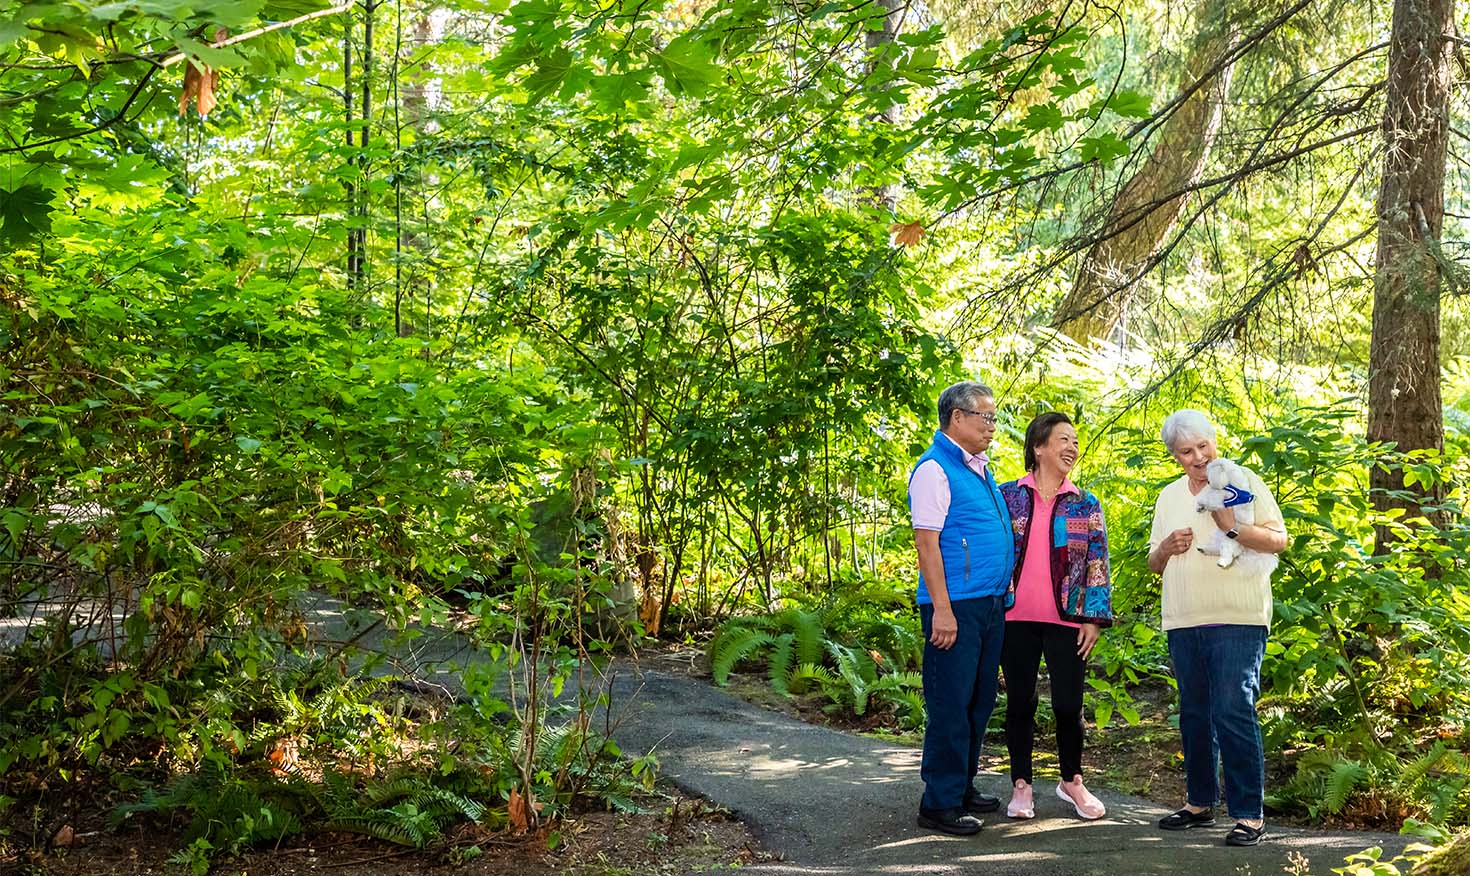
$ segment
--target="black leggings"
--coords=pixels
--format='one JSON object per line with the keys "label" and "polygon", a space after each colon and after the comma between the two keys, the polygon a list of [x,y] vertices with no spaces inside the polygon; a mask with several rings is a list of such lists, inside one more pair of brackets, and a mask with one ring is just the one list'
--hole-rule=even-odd
{"label": "black leggings", "polygon": [[1035,733],[1035,715],[1038,703],[1037,682],[1040,663],[1044,653],[1050,679],[1051,702],[1055,718],[1058,752],[1062,778],[1067,781],[1080,774],[1083,743],[1083,692],[1084,660],[1077,652],[1077,629],[1063,625],[1038,622],[1008,621],[1005,625],[1002,662],[1007,694],[1005,729],[1010,758],[1012,783],[1019,779],[1033,785],[1032,758]]}

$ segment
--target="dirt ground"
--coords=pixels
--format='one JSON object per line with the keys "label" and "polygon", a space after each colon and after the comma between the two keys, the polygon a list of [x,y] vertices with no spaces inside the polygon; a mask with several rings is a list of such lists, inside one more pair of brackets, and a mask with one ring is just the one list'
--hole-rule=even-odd
{"label": "dirt ground", "polygon": [[[221,876],[295,876],[299,874],[340,874],[344,876],[399,876],[406,873],[453,873],[457,876],[649,876],[726,870],[769,858],[756,844],[743,824],[704,802],[665,788],[669,799],[641,814],[591,812],[520,838],[495,834],[465,824],[449,843],[419,852],[347,835],[299,836],[281,848],[254,851],[237,858],[221,857],[209,872]],[[140,823],[115,832],[107,828],[104,814],[99,814],[97,823],[77,826],[81,844],[0,861],[0,873],[70,876],[178,876],[192,872],[186,863],[173,857],[182,844],[176,834]]]}

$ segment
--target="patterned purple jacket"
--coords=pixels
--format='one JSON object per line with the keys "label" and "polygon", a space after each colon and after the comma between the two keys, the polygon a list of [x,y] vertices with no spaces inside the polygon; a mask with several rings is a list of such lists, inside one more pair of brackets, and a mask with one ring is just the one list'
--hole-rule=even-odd
{"label": "patterned purple jacket", "polygon": [[[1110,626],[1113,620],[1109,563],[1104,517],[1100,501],[1092,494],[1084,490],[1079,494],[1069,493],[1059,496],[1053,507],[1051,525],[1051,575],[1060,618],[1068,621]],[[1034,498],[1031,488],[1014,481],[1001,485],[1000,489],[1011,516],[1016,549],[1016,559],[1012,587],[1019,581],[1029,534]]]}

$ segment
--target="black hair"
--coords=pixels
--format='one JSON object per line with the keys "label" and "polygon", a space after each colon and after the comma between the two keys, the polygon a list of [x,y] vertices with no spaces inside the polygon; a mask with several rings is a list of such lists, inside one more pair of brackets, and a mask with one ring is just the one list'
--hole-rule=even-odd
{"label": "black hair", "polygon": [[1024,444],[1024,464],[1027,472],[1034,472],[1038,465],[1036,454],[1036,448],[1046,443],[1049,439],[1055,427],[1059,424],[1073,424],[1066,414],[1054,411],[1041,414],[1032,419],[1026,430]]}

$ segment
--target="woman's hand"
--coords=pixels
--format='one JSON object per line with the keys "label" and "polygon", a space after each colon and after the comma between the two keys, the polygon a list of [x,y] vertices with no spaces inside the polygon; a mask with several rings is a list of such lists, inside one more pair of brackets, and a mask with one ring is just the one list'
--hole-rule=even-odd
{"label": "woman's hand", "polygon": [[1233,508],[1226,508],[1221,510],[1211,511],[1212,515],[1217,526],[1223,531],[1228,531],[1237,527],[1235,512]]}
{"label": "woman's hand", "polygon": [[1185,527],[1175,530],[1162,540],[1149,556],[1148,561],[1149,568],[1156,574],[1161,574],[1171,557],[1186,552],[1192,543],[1193,539],[1193,529]]}
{"label": "woman's hand", "polygon": [[1090,654],[1100,635],[1101,628],[1096,624],[1090,623],[1083,623],[1078,631],[1077,642],[1079,656],[1085,660]]}

